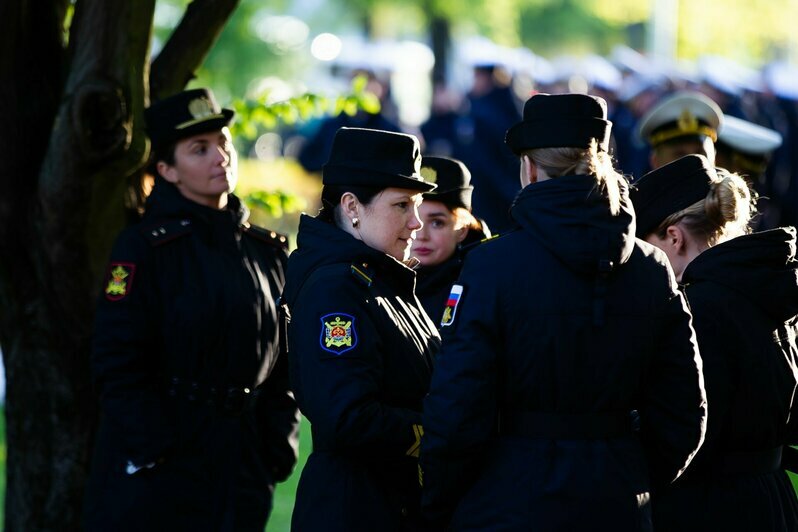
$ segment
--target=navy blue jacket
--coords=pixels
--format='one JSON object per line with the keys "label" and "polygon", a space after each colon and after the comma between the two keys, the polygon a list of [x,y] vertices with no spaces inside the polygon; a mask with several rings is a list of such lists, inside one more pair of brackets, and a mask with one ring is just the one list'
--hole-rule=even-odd
{"label": "navy blue jacket", "polygon": [[614,215],[590,176],[565,176],[527,186],[517,197],[511,213],[521,228],[479,246],[468,255],[458,282],[463,291],[456,304],[449,304],[449,325],[442,327],[443,347],[437,358],[430,393],[424,403],[424,436],[421,456],[424,510],[437,523],[450,522],[453,530],[652,530],[649,493],[653,483],[669,483],[682,472],[703,439],[706,411],[699,356],[689,314],[663,253],[634,237],[634,218],[624,184],[621,214]]}
{"label": "navy blue jacket", "polygon": [[217,211],[185,199],[174,186],[159,179],[147,204],[144,220],[122,232],[115,243],[97,311],[91,365],[100,396],[101,418],[87,495],[86,530],[262,530],[270,509],[273,484],[289,475],[296,460],[296,427],[299,412],[288,388],[287,359],[279,357],[275,302],[283,286],[287,257],[283,242],[272,233],[246,225],[247,211],[233,195],[226,210]]}
{"label": "navy blue jacket", "polygon": [[311,423],[313,450],[300,478],[291,528],[297,531],[392,531],[425,529],[420,516],[420,491],[417,462],[422,400],[428,389],[432,360],[441,339],[414,294],[415,273],[399,261],[374,249],[327,222],[304,215],[300,221],[297,250],[290,257],[284,298],[290,309],[289,348],[291,383],[301,410]]}
{"label": "navy blue jacket", "polygon": [[704,251],[686,267],[682,280],[694,319],[694,324],[703,360],[709,411],[706,441],[683,476],[654,499],[654,523],[657,530],[671,531],[746,530],[798,531],[798,502],[792,485],[772,452],[783,445],[798,443],[798,408],[796,395],[798,378],[798,268],[795,228],[773,230],[735,238]]}

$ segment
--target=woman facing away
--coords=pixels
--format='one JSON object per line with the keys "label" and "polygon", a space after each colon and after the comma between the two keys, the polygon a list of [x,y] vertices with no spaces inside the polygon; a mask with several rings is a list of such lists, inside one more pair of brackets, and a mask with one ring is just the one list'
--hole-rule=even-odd
{"label": "woman facing away", "polygon": [[449,523],[452,530],[597,530],[632,531],[651,530],[651,487],[673,481],[683,471],[703,439],[706,410],[700,360],[688,311],[662,251],[634,238],[634,217],[623,178],[614,171],[606,151],[611,129],[603,99],[579,94],[538,95],[526,101],[523,121],[508,130],[506,142],[520,158],[522,189],[510,212],[520,228],[485,243],[470,252],[446,307],[452,310],[442,329],[443,343],[424,408],[424,438],[422,442],[423,506],[428,517],[437,524]]}
{"label": "woman facing away", "polygon": [[292,521],[294,531],[413,531],[426,529],[421,517],[417,459],[421,434],[421,404],[429,385],[433,357],[441,341],[437,331],[414,294],[415,274],[408,259],[413,234],[421,227],[417,209],[423,194],[436,186],[421,179],[419,143],[414,136],[367,129],[342,128],[336,133],[330,158],[323,170],[322,210],[317,217],[302,215],[298,236],[298,247],[289,260],[284,300],[290,310],[289,353],[292,386],[301,410],[311,423],[313,450],[300,478]]}
{"label": "woman facing away", "polygon": [[689,301],[702,357],[709,409],[706,441],[683,476],[672,485],[656,493],[653,503],[656,530],[798,531],[798,501],[787,475],[781,468],[783,446],[798,442],[795,429],[797,411],[795,394],[798,371],[798,270],[795,229],[788,227],[747,235],[754,208],[753,196],[742,177],[713,167],[701,155],[689,155],[647,174],[638,181],[631,197],[638,215],[637,234],[666,253]]}
{"label": "woman facing away", "polygon": [[420,264],[417,270],[416,293],[427,313],[436,323],[440,322],[451,286],[456,280],[462,267],[462,261],[468,249],[491,235],[486,225],[471,214],[471,197],[473,188],[470,184],[470,172],[461,161],[445,157],[424,156],[422,160],[421,173],[427,180],[436,184],[437,189],[423,194],[423,201],[419,209],[419,215],[423,225],[417,232],[411,248],[411,255],[419,260]]}

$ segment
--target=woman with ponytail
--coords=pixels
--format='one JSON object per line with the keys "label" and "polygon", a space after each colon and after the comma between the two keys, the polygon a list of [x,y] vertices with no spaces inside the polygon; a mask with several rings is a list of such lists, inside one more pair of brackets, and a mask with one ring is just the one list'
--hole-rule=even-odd
{"label": "woman with ponytail", "polygon": [[781,465],[784,446],[798,442],[794,428],[798,411],[795,400],[798,371],[798,268],[795,227],[750,234],[748,227],[755,210],[753,196],[742,177],[711,166],[703,156],[689,155],[647,174],[637,182],[631,196],[638,218],[637,235],[665,251],[690,303],[704,368],[709,411],[706,441],[681,479],[653,495],[654,524],[657,531],[723,530],[728,531],[798,531],[798,499]]}
{"label": "woman with ponytail", "polygon": [[607,150],[611,129],[603,99],[579,94],[536,95],[525,102],[524,120],[507,131],[506,143],[520,158],[522,189],[510,211],[519,228],[479,245],[467,255],[459,280],[451,289],[442,323],[443,347],[437,358],[430,391],[424,403],[424,435],[421,453],[423,507],[435,524],[449,524],[452,530],[588,530],[651,531],[650,485],[670,482],[682,472],[702,440],[705,410],[699,358],[687,310],[662,253],[634,238],[634,218],[625,181],[612,167]]}

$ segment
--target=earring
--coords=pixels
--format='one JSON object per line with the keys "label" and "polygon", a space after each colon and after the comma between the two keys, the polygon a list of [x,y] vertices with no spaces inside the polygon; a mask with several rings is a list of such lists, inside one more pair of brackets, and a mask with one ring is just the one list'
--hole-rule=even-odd
{"label": "earring", "polygon": [[359,218],[357,217],[353,217],[351,221],[353,229],[354,228],[358,227],[359,223]]}

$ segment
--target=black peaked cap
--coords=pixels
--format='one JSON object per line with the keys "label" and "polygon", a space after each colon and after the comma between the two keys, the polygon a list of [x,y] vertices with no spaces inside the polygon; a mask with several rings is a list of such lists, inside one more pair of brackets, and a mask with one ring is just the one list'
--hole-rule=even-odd
{"label": "black peaked cap", "polygon": [[324,185],[363,186],[381,188],[395,187],[427,192],[435,189],[435,184],[425,182],[420,173],[421,153],[418,139],[412,135],[371,129],[342,127],[335,133],[330,158],[324,167],[322,180]]}
{"label": "black peaked cap", "polygon": [[612,123],[607,120],[607,106],[604,98],[580,94],[559,94],[553,95],[541,93],[533,96],[525,103],[522,121],[511,127],[506,133],[505,142],[517,156],[523,151],[529,149],[556,147],[567,147],[588,148],[593,138],[597,140],[599,151],[608,151]]}
{"label": "black peaked cap", "polygon": [[421,164],[421,173],[425,180],[437,185],[436,190],[424,194],[424,199],[438,201],[451,208],[461,207],[470,211],[473,188],[470,184],[471,174],[467,167],[459,160],[447,157],[429,156],[423,156]]}
{"label": "black peaked cap", "polygon": [[717,179],[717,174],[715,169],[703,155],[690,154],[646,174],[634,182],[630,190],[630,196],[636,215],[636,237],[643,238],[653,232],[669,216],[684,209],[705,198],[709,192],[712,181]]}
{"label": "black peaked cap", "polygon": [[156,149],[172,142],[198,134],[221,129],[230,125],[235,114],[233,110],[220,108],[212,92],[208,89],[201,88],[184,91],[154,103],[144,111],[144,115],[147,133]]}

